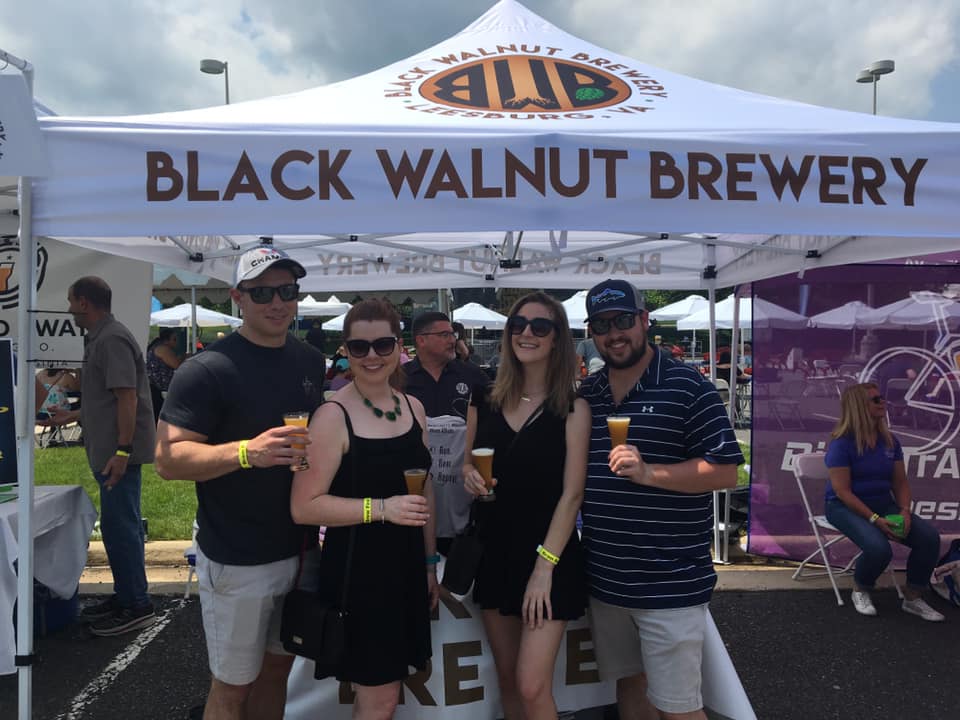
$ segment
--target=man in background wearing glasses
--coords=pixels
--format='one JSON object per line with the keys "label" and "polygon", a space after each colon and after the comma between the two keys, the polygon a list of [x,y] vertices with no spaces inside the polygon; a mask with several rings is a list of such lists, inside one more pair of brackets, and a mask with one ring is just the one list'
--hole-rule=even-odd
{"label": "man in background wearing glasses", "polygon": [[453,538],[466,525],[473,496],[465,491],[460,475],[464,453],[468,413],[475,413],[483,400],[490,380],[477,365],[457,359],[456,352],[457,336],[447,315],[440,312],[427,312],[414,319],[412,330],[417,354],[416,358],[403,366],[407,378],[406,391],[421,401],[426,411],[433,466],[431,472],[434,484],[437,546],[439,552],[446,555]]}
{"label": "man in background wearing glasses", "polygon": [[[303,451],[292,448],[293,438],[303,444],[303,428],[284,427],[283,413],[314,410],[321,400],[325,369],[322,353],[287,332],[297,310],[298,280],[306,275],[304,268],[285,253],[263,245],[240,256],[231,295],[243,314],[243,327],[178,368],[159,418],[156,469],[163,478],[195,481],[198,496],[197,573],[212,682],[203,718],[282,718],[285,701],[286,680],[293,660],[279,644],[279,627],[283,598],[296,582],[303,551],[306,564],[317,544],[317,529],[294,525],[290,512],[291,466]],[[310,580],[309,567],[305,567],[303,579]]]}
{"label": "man in background wearing glasses", "polygon": [[[648,318],[642,293],[624,280],[606,280],[588,291],[586,307],[591,334],[607,367],[583,380],[580,393],[590,404],[593,417],[586,488],[582,510],[594,642],[601,678],[615,679],[621,719],[648,718],[705,719],[700,689],[701,663],[707,608],[716,579],[710,555],[713,522],[712,491],[736,486],[736,466],[744,461],[723,404],[712,384],[647,341]],[[612,449],[606,418],[613,415],[629,417],[627,443]]]}

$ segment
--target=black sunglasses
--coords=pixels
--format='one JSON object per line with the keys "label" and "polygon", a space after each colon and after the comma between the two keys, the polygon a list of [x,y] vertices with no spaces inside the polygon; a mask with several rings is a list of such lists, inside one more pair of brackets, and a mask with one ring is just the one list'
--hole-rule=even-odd
{"label": "black sunglasses", "polygon": [[631,312],[625,312],[608,319],[598,318],[589,321],[589,326],[593,334],[598,335],[604,335],[610,332],[612,326],[620,330],[626,330],[632,328],[636,323],[637,313]]}
{"label": "black sunglasses", "polygon": [[885,402],[885,398],[881,396],[878,396],[880,395],[869,398],[870,402],[871,402],[878,405],[883,403]]}
{"label": "black sunglasses", "polygon": [[249,294],[252,301],[257,304],[268,304],[272,301],[275,294],[278,295],[283,302],[289,302],[297,299],[299,292],[299,285],[295,283],[291,283],[278,286],[268,286],[238,287],[237,289],[241,292]]}
{"label": "black sunglasses", "polygon": [[350,355],[355,358],[363,358],[368,355],[371,347],[378,356],[385,357],[390,355],[397,346],[398,342],[397,338],[393,336],[386,336],[370,341],[358,339],[348,340],[344,343]]}
{"label": "black sunglasses", "polygon": [[525,316],[519,315],[515,315],[508,318],[506,325],[511,335],[517,335],[522,334],[529,325],[534,336],[539,337],[545,337],[556,329],[556,325],[552,320],[545,318],[535,318],[529,321]]}

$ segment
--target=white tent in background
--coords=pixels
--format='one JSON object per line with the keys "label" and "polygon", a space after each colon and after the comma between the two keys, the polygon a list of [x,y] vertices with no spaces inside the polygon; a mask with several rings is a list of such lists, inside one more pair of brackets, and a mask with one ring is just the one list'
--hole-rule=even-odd
{"label": "white tent in background", "polygon": [[705,297],[698,295],[690,295],[683,299],[667,305],[657,310],[650,312],[650,318],[661,322],[674,322],[690,316],[708,307],[710,302]]}
{"label": "white tent in background", "polygon": [[567,315],[569,326],[575,330],[584,330],[586,321],[586,297],[589,290],[580,290],[562,303]]}
{"label": "white tent in background", "polygon": [[[858,325],[858,327],[873,327],[883,329],[899,329],[932,330],[937,328],[937,318],[933,304],[925,302],[920,302],[912,297],[908,297],[875,309],[866,320],[866,324]],[[943,305],[943,313],[950,329],[956,329],[960,324],[960,303],[954,302]]]}
{"label": "white tent in background", "polygon": [[350,303],[341,302],[335,295],[331,295],[326,301],[317,301],[309,295],[298,303],[298,315],[304,317],[329,317],[342,315],[350,310],[352,306]]}
{"label": "white tent in background", "polygon": [[[321,324],[321,328],[324,330],[331,331],[342,332],[346,315],[349,314],[345,312],[337,317],[326,321]],[[404,329],[404,324],[401,320],[401,329]]]}
{"label": "white tent in background", "polygon": [[507,317],[477,303],[469,303],[453,310],[453,322],[460,322],[467,329],[480,329],[485,328],[491,330],[504,329]]}
{"label": "white tent in background", "polygon": [[[150,322],[151,326],[170,327],[191,327],[192,321],[193,306],[189,303],[185,303],[151,313]],[[238,327],[242,325],[242,319],[197,306],[196,311],[197,325],[201,327],[216,327],[223,326]]]}
{"label": "white tent in background", "polygon": [[848,330],[859,328],[880,327],[884,321],[876,309],[860,301],[852,301],[843,305],[810,317],[808,326],[824,329],[833,329]]}
{"label": "white tent in background", "polygon": [[[751,327],[755,330],[763,328],[794,329],[801,329],[807,326],[808,319],[802,315],[760,298],[755,298],[751,304],[751,298],[741,298],[739,308],[739,325],[744,328]],[[717,329],[731,329],[733,325],[733,295],[716,304],[715,316]],[[702,330],[709,329],[709,308],[706,308],[686,318],[677,321],[677,329],[682,330]]]}

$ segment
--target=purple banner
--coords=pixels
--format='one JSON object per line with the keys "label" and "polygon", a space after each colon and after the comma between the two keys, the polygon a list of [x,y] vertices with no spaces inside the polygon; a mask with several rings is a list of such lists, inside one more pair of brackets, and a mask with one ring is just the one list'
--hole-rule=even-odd
{"label": "purple banner", "polygon": [[[945,542],[960,533],[960,298],[960,280],[956,266],[914,265],[887,266],[872,264],[808,271],[802,279],[794,274],[753,283],[754,300],[751,489],[749,552],[800,560],[817,549],[792,469],[794,455],[825,449],[839,414],[841,392],[851,383],[875,381],[887,399],[890,428],[903,446],[915,513],[934,522]],[[808,327],[800,330],[755,323],[758,299],[810,318]],[[824,487],[805,487],[815,514],[822,514]],[[845,562],[855,551],[847,541],[831,549],[831,557]],[[907,551],[900,547],[894,559],[901,568]]]}

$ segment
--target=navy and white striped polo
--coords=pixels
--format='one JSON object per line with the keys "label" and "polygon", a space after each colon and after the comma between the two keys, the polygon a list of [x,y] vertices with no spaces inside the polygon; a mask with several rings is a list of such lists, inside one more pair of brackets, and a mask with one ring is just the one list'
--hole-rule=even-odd
{"label": "navy and white striped polo", "polygon": [[699,457],[716,464],[740,464],[744,461],[724,406],[713,385],[695,369],[681,364],[652,347],[655,356],[644,374],[618,407],[613,401],[606,368],[584,380],[579,394],[591,405],[592,424],[585,494],[582,509],[584,542],[591,595],[606,603],[624,607],[649,609],[687,607],[709,602],[716,579],[710,553],[713,524],[712,492],[689,494],[638,485],[614,474],[607,465],[611,442],[606,420],[609,415],[630,416],[629,443],[637,447],[646,463],[670,465]]}

